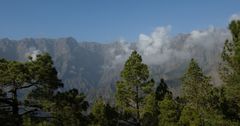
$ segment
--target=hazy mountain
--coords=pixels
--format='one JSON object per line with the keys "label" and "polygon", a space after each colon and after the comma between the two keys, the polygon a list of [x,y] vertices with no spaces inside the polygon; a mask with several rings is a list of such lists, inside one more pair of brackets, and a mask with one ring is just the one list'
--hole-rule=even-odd
{"label": "hazy mountain", "polygon": [[76,88],[87,93],[88,97],[91,98],[100,95],[108,99],[112,98],[115,87],[115,82],[119,79],[119,75],[125,61],[133,49],[138,50],[141,55],[142,53],[143,61],[150,67],[152,78],[153,76],[157,82],[162,77],[166,79],[171,89],[176,91],[174,92],[179,94],[179,85],[180,87],[179,79],[182,75],[191,58],[195,58],[203,68],[205,72],[213,77],[213,84],[219,85],[220,81],[217,72],[218,65],[220,61],[220,55],[225,39],[229,37],[229,33],[225,30],[212,28],[202,31],[194,31],[188,34],[182,34],[172,37],[168,36],[165,28],[155,30],[150,36],[140,34],[139,41],[134,43],[116,42],[105,44],[90,42],[78,42],[73,38],[46,39],[44,38],[36,39],[28,38],[20,40],[0,39],[0,57],[12,60],[26,61],[28,56],[30,55],[34,57],[43,52],[48,52],[52,57],[59,74],[59,76],[65,84],[64,89]]}

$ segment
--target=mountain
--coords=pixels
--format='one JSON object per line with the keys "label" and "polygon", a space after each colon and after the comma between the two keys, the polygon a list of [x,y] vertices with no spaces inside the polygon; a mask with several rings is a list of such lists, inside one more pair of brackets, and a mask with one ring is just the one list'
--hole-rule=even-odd
{"label": "mountain", "polygon": [[[188,34],[180,34],[176,36],[165,39],[160,35],[158,33],[154,38],[154,33],[150,36],[144,36],[140,37],[139,41],[134,43],[120,42],[105,43],[87,42],[77,42],[73,37],[55,39],[39,38],[35,39],[33,38],[29,38],[18,40],[11,40],[7,38],[0,39],[0,57],[5,58],[10,60],[27,61],[30,54],[34,58],[38,53],[47,52],[52,56],[55,66],[59,73],[59,76],[65,84],[64,90],[75,88],[86,93],[89,99],[93,99],[97,96],[102,96],[107,99],[111,99],[115,90],[115,82],[119,79],[120,73],[124,63],[132,50],[137,50],[142,54],[143,60],[148,65],[151,72],[151,76],[157,81],[161,78],[165,78],[171,90],[174,90],[175,94],[179,94],[180,84],[180,78],[184,72],[188,63],[191,58],[195,58],[203,69],[205,73],[212,76],[212,81],[215,86],[221,84],[218,73],[218,65],[220,62],[220,55],[224,42],[229,36],[228,30],[208,29],[204,31],[193,32]],[[197,34],[201,36],[196,36]]]}

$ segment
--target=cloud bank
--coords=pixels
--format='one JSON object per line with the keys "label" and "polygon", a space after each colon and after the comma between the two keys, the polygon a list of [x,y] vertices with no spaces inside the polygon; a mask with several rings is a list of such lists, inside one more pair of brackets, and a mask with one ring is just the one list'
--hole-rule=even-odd
{"label": "cloud bank", "polygon": [[179,62],[183,62],[192,58],[196,58],[202,60],[200,56],[206,55],[204,56],[211,55],[212,51],[217,51],[221,50],[224,43],[226,39],[230,37],[229,31],[225,29],[221,29],[210,26],[209,28],[202,30],[195,30],[187,34],[182,34],[175,36],[170,36],[171,26],[167,26],[163,27],[158,27],[149,35],[144,34],[140,34],[137,42],[131,44],[124,42],[119,42],[117,47],[111,49],[110,53],[114,56],[112,60],[111,65],[116,66],[114,65],[122,64],[126,61],[133,49],[138,51],[142,56],[143,62],[149,65],[162,65],[166,64],[170,62],[175,62],[176,64]]}

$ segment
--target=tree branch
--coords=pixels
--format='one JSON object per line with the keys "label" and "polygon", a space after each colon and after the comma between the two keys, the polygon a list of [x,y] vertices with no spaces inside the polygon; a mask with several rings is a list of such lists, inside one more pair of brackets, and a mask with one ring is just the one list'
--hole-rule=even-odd
{"label": "tree branch", "polygon": [[18,89],[22,89],[29,88],[33,86],[35,86],[39,83],[36,82],[32,83],[34,82],[30,83],[31,84],[24,86],[16,88]]}
{"label": "tree branch", "polygon": [[38,109],[34,109],[27,111],[19,115],[21,115],[21,116],[34,112],[38,111]]}

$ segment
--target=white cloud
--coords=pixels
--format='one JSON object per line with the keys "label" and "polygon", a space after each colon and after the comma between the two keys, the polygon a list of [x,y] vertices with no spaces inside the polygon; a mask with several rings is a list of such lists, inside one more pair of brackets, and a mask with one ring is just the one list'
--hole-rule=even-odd
{"label": "white cloud", "polygon": [[[143,59],[143,62],[149,65],[158,65],[167,66],[171,62],[173,66],[183,62],[187,61],[191,58],[196,58],[198,61],[203,63],[207,61],[204,60],[211,60],[211,58],[220,57],[220,53],[223,47],[225,40],[231,37],[230,32],[225,28],[217,28],[213,26],[209,26],[207,29],[199,30],[194,30],[187,34],[183,34],[175,36],[171,36],[169,33],[171,32],[171,26],[165,26],[161,27],[157,27],[150,35],[144,34],[140,34],[137,42],[132,44],[128,43],[123,40],[120,41],[117,46],[112,47],[110,50],[111,57],[110,64],[111,68],[113,68],[117,65],[121,64],[122,66],[127,59],[131,53],[133,49],[138,51],[141,55]],[[240,20],[240,14],[233,14],[229,20]]]}
{"label": "white cloud", "polygon": [[168,46],[169,40],[168,32],[170,31],[170,26],[166,26],[168,27],[160,27],[156,28],[154,32],[149,36],[142,34],[139,35],[139,41],[137,43],[137,47],[138,51],[142,52],[144,56],[145,55],[147,56],[150,55],[155,54],[164,49],[161,47]]}
{"label": "white cloud", "polygon": [[211,49],[213,50],[217,43],[217,45],[224,43],[226,39],[230,36],[229,32],[225,29],[219,29],[212,26],[211,25],[208,29],[202,30],[195,30],[191,32],[188,38],[187,38],[184,46],[186,47],[184,48],[191,48],[195,46],[202,47],[205,49]]}
{"label": "white cloud", "polygon": [[137,43],[136,42],[137,50],[142,56],[144,62],[150,65],[159,65],[164,63],[170,60],[171,58],[176,57],[182,57],[183,55],[186,56],[185,52],[181,52],[176,50],[171,47],[171,42],[172,38],[169,34],[170,30],[171,30],[171,26],[167,26],[165,27],[157,27],[150,35],[150,36],[142,34],[139,35],[139,39]]}
{"label": "white cloud", "polygon": [[240,13],[236,14],[234,14],[230,17],[229,21],[236,20],[240,20]]}
{"label": "white cloud", "polygon": [[41,54],[42,52],[42,51],[37,49],[34,47],[30,47],[28,52],[24,55],[28,56],[26,57],[31,56],[33,61],[37,59],[37,55]]}
{"label": "white cloud", "polygon": [[[139,40],[135,44],[134,48],[140,53],[143,59],[143,62],[149,65],[165,65],[170,62],[173,64],[178,64],[179,62],[183,62],[192,58],[200,58],[196,56],[204,54],[211,54],[212,50],[221,49],[224,42],[230,35],[226,29],[219,29],[211,26],[207,29],[203,30],[195,30],[187,34],[176,36],[172,36],[168,33],[171,31],[171,26],[167,26],[165,27],[157,27],[150,35],[142,34],[139,35]],[[125,62],[132,51],[132,48],[129,43],[123,42],[118,42],[119,45],[115,47],[110,49],[113,58],[111,62],[112,67],[119,64],[123,64]]]}
{"label": "white cloud", "polygon": [[37,59],[37,55],[41,54],[42,52],[39,50],[34,50],[31,55],[33,61]]}

